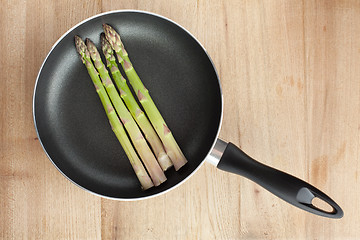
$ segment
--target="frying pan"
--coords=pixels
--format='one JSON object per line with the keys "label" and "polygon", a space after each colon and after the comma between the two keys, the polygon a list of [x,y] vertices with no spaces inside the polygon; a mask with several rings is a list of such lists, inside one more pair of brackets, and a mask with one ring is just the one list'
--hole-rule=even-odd
{"label": "frying pan", "polygon": [[[253,181],[294,206],[315,214],[332,218],[341,218],[344,212],[331,198],[311,185],[293,176],[260,163],[247,155],[233,144],[217,138],[222,121],[223,105],[222,93],[218,75],[213,63],[202,45],[185,29],[171,20],[152,13],[137,11],[113,11],[97,15],[85,20],[72,28],[57,41],[45,59],[36,80],[33,101],[33,115],[35,127],[42,147],[53,164],[65,177],[78,186],[90,192],[103,197],[122,200],[135,200],[149,198],[171,190],[190,177],[202,164],[205,160],[223,170],[241,175]],[[135,67],[144,84],[149,90],[153,99],[188,160],[187,164],[176,173],[173,168],[166,172],[168,179],[165,183],[145,191],[141,190],[139,183],[125,154],[110,127],[102,106],[86,70],[78,56],[74,44],[74,36],[78,35],[83,38],[89,38],[99,47],[103,23],[108,23],[119,32]],[[312,200],[316,197],[332,206],[332,211],[325,211],[313,205]]]}

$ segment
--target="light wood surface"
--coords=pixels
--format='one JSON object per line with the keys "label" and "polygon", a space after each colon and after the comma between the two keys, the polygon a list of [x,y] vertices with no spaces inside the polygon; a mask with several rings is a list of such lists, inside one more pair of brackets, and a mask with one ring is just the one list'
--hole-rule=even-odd
{"label": "light wood surface", "polygon": [[[359,146],[360,112],[360,0],[309,1],[288,0],[276,1],[240,1],[234,0],[162,1],[86,1],[14,0],[1,2],[0,15],[0,71],[1,75],[0,106],[0,239],[360,239]],[[312,215],[292,207],[246,179],[223,172],[206,163],[185,183],[164,195],[152,199],[133,202],[119,202],[94,196],[73,185],[60,174],[46,157],[37,138],[32,119],[32,96],[36,77],[43,60],[57,39],[73,25],[95,14],[115,9],[136,9],[149,11],[166,16],[188,29],[206,48],[219,73],[224,97],[224,116],[220,137],[236,144],[253,157],[265,163],[281,169],[312,183],[335,199],[344,210],[345,216],[340,220],[332,220]]]}

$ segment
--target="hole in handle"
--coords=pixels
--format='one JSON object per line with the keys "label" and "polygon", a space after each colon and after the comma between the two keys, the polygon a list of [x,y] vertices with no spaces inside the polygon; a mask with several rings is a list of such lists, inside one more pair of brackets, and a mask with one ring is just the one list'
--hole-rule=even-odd
{"label": "hole in handle", "polygon": [[320,198],[316,197],[314,198],[313,198],[311,203],[317,208],[322,210],[323,211],[330,213],[334,211],[334,208],[328,203]]}
{"label": "hole in handle", "polygon": [[316,189],[310,189],[306,187],[302,187],[298,192],[296,197],[297,201],[301,204],[304,209],[315,214],[316,214],[327,217],[334,218],[342,218],[343,216],[343,212],[341,208],[331,199],[327,196],[318,190]]}

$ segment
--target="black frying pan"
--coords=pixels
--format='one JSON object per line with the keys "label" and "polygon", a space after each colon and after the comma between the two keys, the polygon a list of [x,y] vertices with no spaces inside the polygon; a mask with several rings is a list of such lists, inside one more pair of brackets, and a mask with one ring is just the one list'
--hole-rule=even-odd
{"label": "black frying pan", "polygon": [[[222,95],[218,75],[210,58],[199,42],[185,29],[168,19],[154,14],[136,11],[115,11],[98,15],[82,22],[71,29],[58,40],[44,61],[37,78],[34,92],[33,105],[34,122],[40,142],[49,158],[61,173],[78,186],[100,196],[123,200],[141,199],[157,195],[173,188],[181,183],[196,171],[206,159],[221,169],[242,175],[252,180],[286,201],[309,212],[332,218],[340,218],[344,215],[340,207],[326,195],[314,187],[297,178],[264,165],[250,158],[233,144],[217,139],[222,119]],[[173,133],[188,160],[188,164],[176,173],[173,169],[166,171],[168,180],[159,186],[143,191],[121,146],[110,128],[107,118],[86,70],[78,56],[74,44],[74,36],[78,35],[83,38],[90,38],[99,48],[103,22],[114,27],[120,34],[133,63],[144,84],[149,90],[153,99]],[[316,196],[333,206],[333,211],[327,212],[316,207],[311,202]]]}

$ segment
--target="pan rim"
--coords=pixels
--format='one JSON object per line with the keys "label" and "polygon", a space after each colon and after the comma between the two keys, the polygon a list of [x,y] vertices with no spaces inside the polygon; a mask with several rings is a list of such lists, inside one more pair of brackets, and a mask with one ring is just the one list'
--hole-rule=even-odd
{"label": "pan rim", "polygon": [[[185,28],[178,23],[166,17],[149,11],[127,9],[125,10],[114,10],[101,13],[90,17],[83,20],[77,24],[72,27],[59,37],[57,41],[53,45],[49,51],[42,64],[37,75],[34,88],[33,95],[33,102],[32,106],[33,110],[33,121],[37,136],[43,150],[48,158],[59,172],[67,179],[78,187],[94,195],[107,199],[123,201],[134,201],[143,200],[156,197],[166,193],[174,189],[182,184],[188,180],[202,166],[212,151],[218,138],[222,124],[223,116],[223,98],[222,89],[220,81],[219,75],[213,61],[205,48],[196,37],[192,34]],[[217,132],[210,149],[205,157],[197,167],[181,181],[173,186],[161,192],[146,196],[140,197],[125,198],[117,197],[112,197],[101,194],[90,190],[85,187],[80,185],[65,174],[55,163],[52,159],[44,146],[39,133],[36,120],[35,109],[35,102],[36,92],[40,75],[47,60],[53,51],[61,41],[63,39],[72,31],[87,22],[96,18],[103,16],[118,13],[138,13],[145,14],[157,17],[165,20],[175,25],[180,28],[196,41],[197,44],[201,47],[208,58],[215,72],[218,83],[220,95],[221,105],[220,117]]]}

